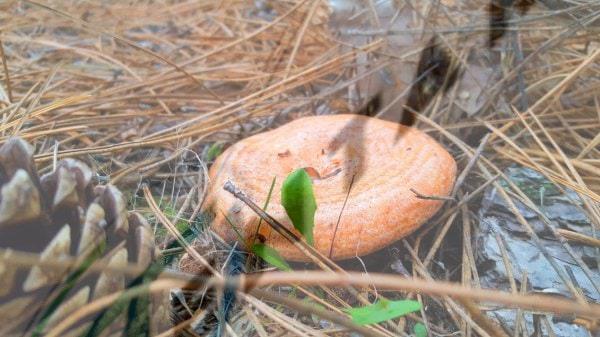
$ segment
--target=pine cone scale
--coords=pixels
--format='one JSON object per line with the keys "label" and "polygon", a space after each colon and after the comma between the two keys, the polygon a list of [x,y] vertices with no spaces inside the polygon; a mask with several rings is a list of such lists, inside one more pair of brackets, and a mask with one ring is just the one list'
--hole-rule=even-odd
{"label": "pine cone scale", "polygon": [[[124,289],[135,277],[118,272],[86,270],[70,282],[65,284],[67,277],[74,275],[83,262],[99,254],[99,258],[111,268],[123,269],[133,264],[147,268],[157,257],[153,230],[140,214],[128,211],[125,197],[114,185],[93,186],[93,170],[82,162],[71,159],[59,160],[54,170],[39,177],[33,159],[34,150],[28,143],[14,137],[0,147],[0,247],[4,252],[0,261],[0,336],[20,335],[37,326],[49,303],[55,301],[59,292],[68,288],[68,293],[56,310],[50,312],[44,330],[46,332],[70,314],[93,300]],[[39,264],[27,269],[5,262],[18,253],[38,254],[40,261],[78,261],[75,265],[65,264],[64,268]],[[79,334],[89,327],[95,317],[87,317],[67,331],[66,335]],[[108,327],[111,332],[123,331],[126,320],[126,312],[122,312]]]}

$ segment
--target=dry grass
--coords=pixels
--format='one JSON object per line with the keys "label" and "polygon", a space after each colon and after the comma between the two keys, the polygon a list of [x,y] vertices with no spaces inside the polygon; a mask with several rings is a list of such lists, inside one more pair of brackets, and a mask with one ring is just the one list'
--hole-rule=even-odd
{"label": "dry grass", "polygon": [[[446,96],[439,96],[419,117],[419,127],[442,142],[452,152],[464,174],[455,191],[458,202],[447,202],[447,207],[423,229],[396,246],[404,252],[409,273],[434,289],[433,281],[452,281],[473,289],[480,289],[472,235],[478,224],[476,209],[485,186],[495,185],[535,245],[543,252],[543,244],[514,203],[519,200],[539,212],[538,208],[515,183],[505,190],[498,185],[505,168],[515,163],[532,168],[547,177],[557,188],[577,191],[596,237],[583,237],[547,228],[581,267],[589,273],[589,268],[571,248],[572,242],[597,242],[600,228],[600,56],[598,26],[586,25],[600,14],[600,6],[592,1],[580,6],[578,14],[535,6],[527,17],[517,17],[504,45],[493,52],[484,48],[486,33],[485,5],[478,1],[394,1],[401,9],[394,18],[407,27],[386,29],[389,19],[379,18],[374,0],[345,22],[336,17],[329,27],[330,10],[322,0],[271,1],[272,8],[258,8],[248,1],[164,1],[149,4],[143,1],[111,5],[74,1],[10,1],[0,5],[0,55],[4,65],[0,72],[0,146],[11,136],[21,136],[35,145],[38,164],[49,169],[56,158],[77,157],[97,168],[100,182],[111,182],[130,192],[133,204],[159,219],[155,224],[176,232],[174,221],[194,222],[206,189],[206,151],[215,142],[227,144],[303,115],[357,111],[375,92],[383,93],[384,118],[394,118],[403,101],[394,99],[407,88],[420,49],[429,34],[436,34],[461,62],[466,73]],[[378,288],[375,278],[344,290],[345,284],[332,282],[320,287],[303,287],[301,272],[290,275],[303,297],[309,297],[342,320],[346,316],[338,309],[384,295],[415,298],[429,306],[421,315],[412,315],[367,328],[365,334],[390,336],[410,334],[410,324],[423,321],[434,336],[450,334],[500,336],[507,334],[481,312],[488,308],[481,297],[458,297],[451,291],[427,291],[425,287]],[[232,319],[250,321],[249,335],[307,334],[316,336],[342,334],[344,329],[325,329],[306,319],[291,320],[283,313],[297,315],[308,309],[293,301],[283,303],[293,310],[278,310],[276,296],[262,302],[251,291],[239,300],[256,310],[242,310]],[[539,303],[512,280],[511,294],[499,293],[525,312]],[[586,311],[586,301],[570,278],[556,267],[576,304]],[[453,265],[441,271],[436,261],[449,252],[457,255]],[[330,261],[320,261],[322,269],[345,273],[342,267]],[[590,324],[600,318],[597,311],[592,315],[577,317]],[[384,71],[391,72],[395,85],[382,80]],[[171,205],[177,212],[166,216],[162,205]],[[29,256],[23,256],[24,265],[39,262]],[[139,184],[149,183],[143,200]],[[268,285],[269,275],[260,280]],[[511,259],[504,259],[508,271]],[[487,132],[486,142],[477,150]]]}

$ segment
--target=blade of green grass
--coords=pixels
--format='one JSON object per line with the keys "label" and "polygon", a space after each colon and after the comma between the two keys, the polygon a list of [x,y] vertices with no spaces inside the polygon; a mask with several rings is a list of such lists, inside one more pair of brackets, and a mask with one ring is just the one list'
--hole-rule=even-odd
{"label": "blade of green grass", "polygon": [[415,337],[428,337],[427,330],[424,324],[420,323],[415,324],[415,325],[413,329]]}
{"label": "blade of green grass", "polygon": [[267,245],[261,243],[257,243],[252,246],[252,251],[258,256],[270,264],[284,271],[290,271],[291,267],[287,263],[275,249]]}
{"label": "blade of green grass", "polygon": [[371,305],[363,307],[343,309],[348,313],[349,313],[352,319],[356,324],[363,325],[375,324],[420,310],[421,306],[420,302],[411,300],[406,300],[392,301],[383,299]]}

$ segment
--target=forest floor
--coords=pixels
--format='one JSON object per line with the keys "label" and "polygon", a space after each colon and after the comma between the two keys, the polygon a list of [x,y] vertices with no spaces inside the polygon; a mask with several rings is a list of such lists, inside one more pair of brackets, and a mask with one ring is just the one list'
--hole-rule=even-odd
{"label": "forest floor", "polygon": [[[532,336],[591,336],[600,319],[595,303],[600,302],[600,3],[584,0],[567,6],[561,1],[540,1],[524,12],[517,8],[506,11],[507,31],[490,46],[489,4],[473,0],[381,1],[168,1],[89,2],[67,1],[10,1],[0,4],[0,39],[2,67],[0,71],[0,146],[16,135],[35,147],[35,163],[41,172],[50,172],[58,159],[77,158],[92,167],[97,184],[113,183],[125,194],[129,206],[148,218],[159,250],[171,260],[162,281],[178,273],[178,262],[185,249],[178,246],[172,228],[183,234],[181,246],[197,246],[200,255],[212,263],[219,279],[232,248],[204,227],[200,209],[209,184],[208,169],[218,154],[237,141],[304,116],[361,112],[397,122],[415,80],[420,55],[434,37],[459,69],[455,83],[423,106],[414,125],[444,145],[458,163],[458,180],[452,196],[434,218],[410,236],[369,256],[333,263],[333,268],[358,273],[367,284],[302,285],[303,271],[322,269],[313,264],[292,264],[297,281],[240,295],[225,330],[237,336],[350,335],[351,328],[331,321],[349,319],[343,308],[363,306],[382,298],[420,301],[420,311],[372,325],[360,334],[386,336],[423,334],[414,327],[423,325],[430,336]],[[384,276],[419,279],[411,287],[386,288]],[[170,328],[189,335],[199,331],[199,318]],[[268,275],[260,279],[267,284],[273,268],[260,262],[247,273]]]}

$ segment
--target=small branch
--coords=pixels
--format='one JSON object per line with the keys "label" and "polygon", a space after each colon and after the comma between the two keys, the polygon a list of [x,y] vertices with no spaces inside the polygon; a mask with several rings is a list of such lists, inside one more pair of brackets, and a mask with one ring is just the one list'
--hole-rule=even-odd
{"label": "small branch", "polygon": [[59,336],[80,319],[105,308],[109,306],[118,299],[127,299],[179,287],[206,286],[221,289],[226,287],[237,288],[239,292],[252,293],[256,289],[264,286],[298,284],[303,285],[336,286],[348,286],[352,285],[366,287],[373,284],[388,290],[415,292],[432,296],[449,296],[456,299],[502,304],[512,308],[520,308],[532,311],[540,311],[556,313],[568,313],[594,320],[600,319],[600,304],[583,304],[572,300],[562,299],[547,295],[520,295],[494,290],[472,288],[453,283],[402,277],[397,275],[352,273],[333,273],[325,271],[298,271],[296,272],[273,272],[250,275],[242,275],[225,279],[217,276],[209,277],[199,277],[192,282],[176,279],[161,278],[148,284],[135,287],[96,299],[79,309],[52,329],[47,335],[54,337]]}

